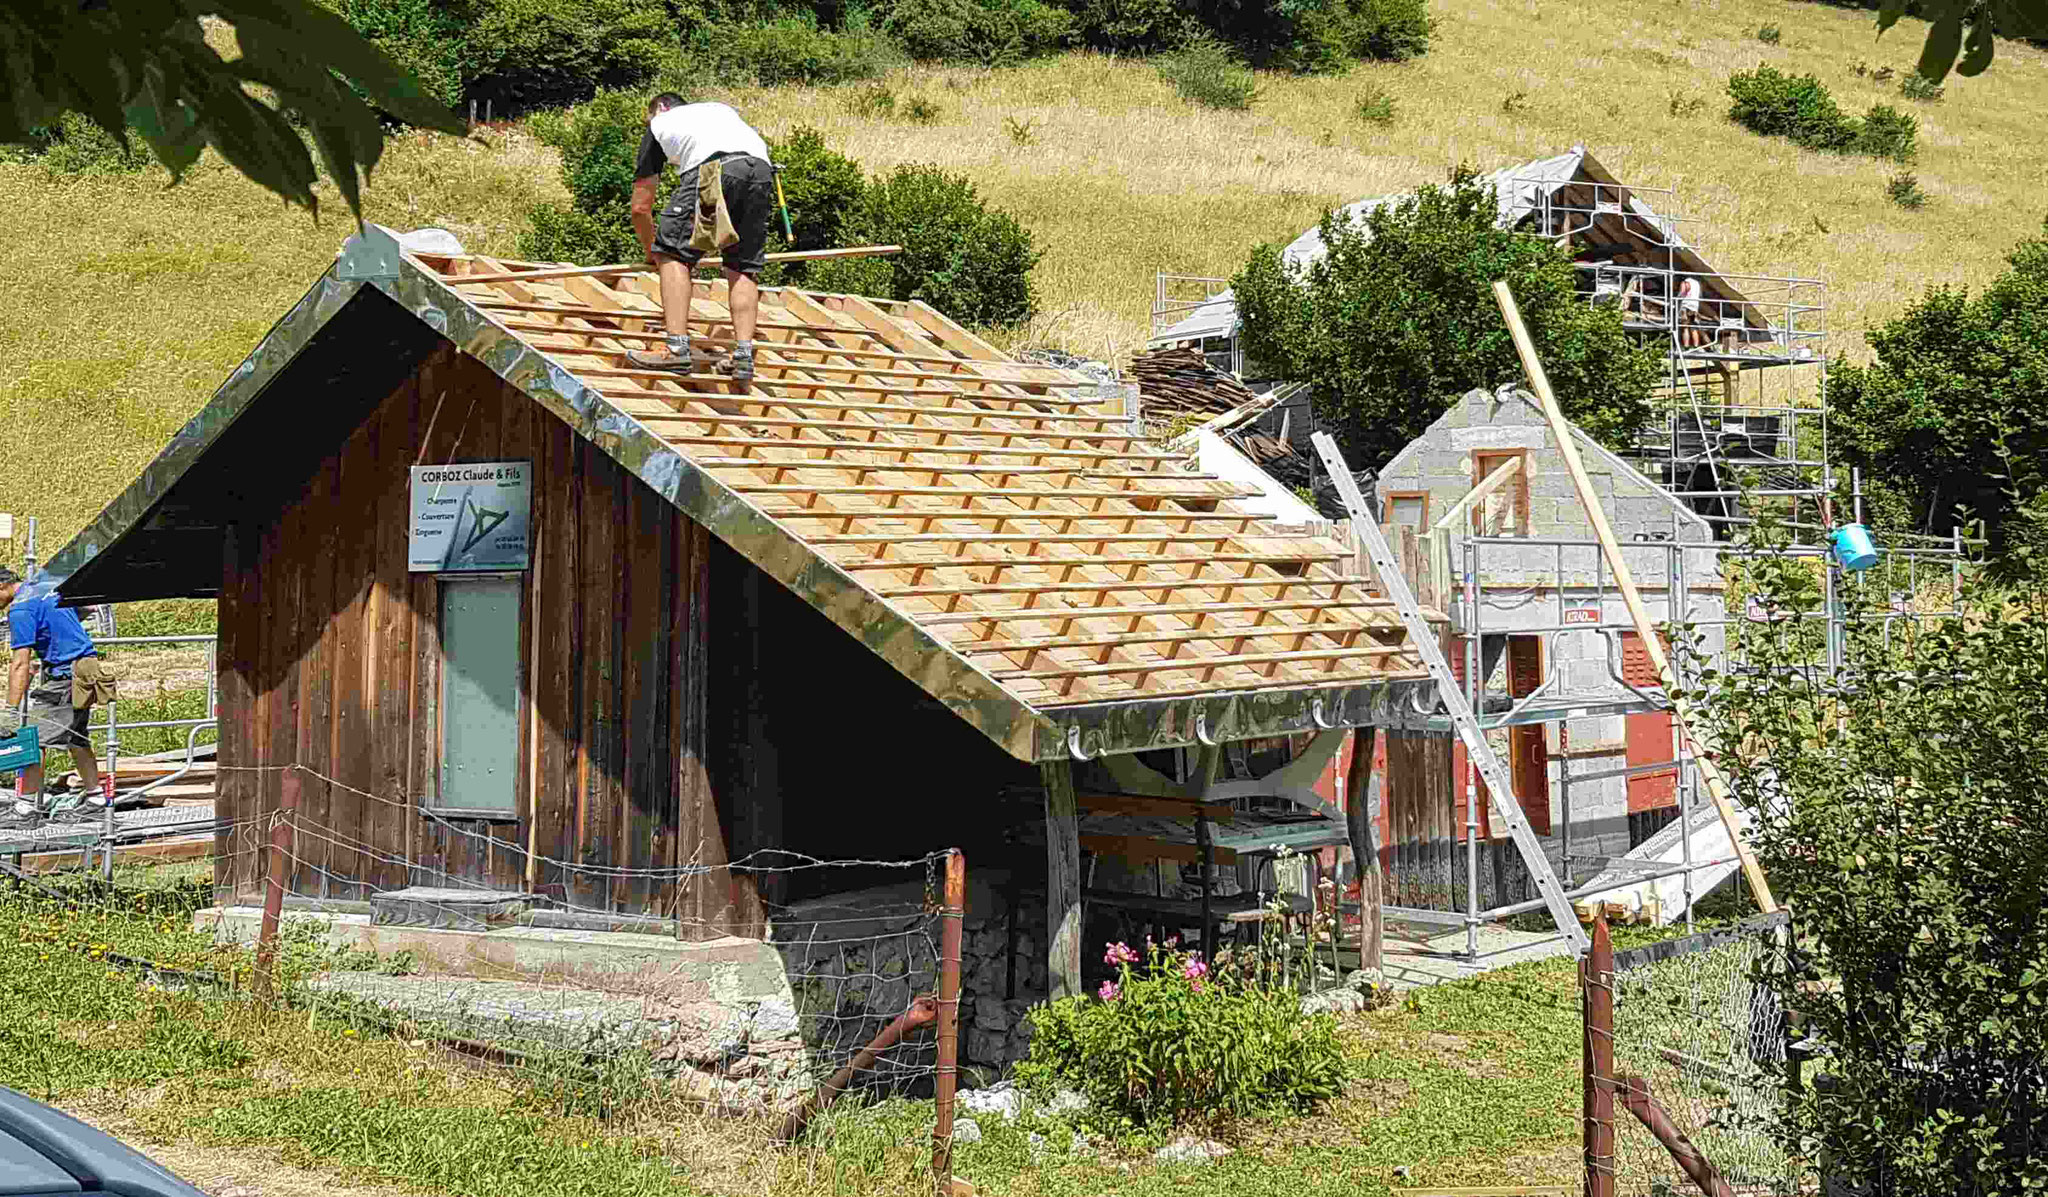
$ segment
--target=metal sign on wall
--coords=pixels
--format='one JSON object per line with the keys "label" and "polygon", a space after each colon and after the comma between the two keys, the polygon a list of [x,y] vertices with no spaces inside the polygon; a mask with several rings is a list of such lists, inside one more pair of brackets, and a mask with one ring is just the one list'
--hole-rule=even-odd
{"label": "metal sign on wall", "polygon": [[416,466],[412,468],[409,537],[409,570],[415,572],[472,572],[525,570],[530,563],[531,491],[531,462],[521,461]]}

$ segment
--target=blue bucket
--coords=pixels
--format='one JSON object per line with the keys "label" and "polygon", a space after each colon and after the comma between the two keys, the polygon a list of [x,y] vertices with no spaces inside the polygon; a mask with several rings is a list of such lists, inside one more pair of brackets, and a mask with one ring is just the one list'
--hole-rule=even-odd
{"label": "blue bucket", "polygon": [[1838,528],[1831,537],[1834,552],[1838,561],[1845,570],[1853,572],[1869,569],[1878,559],[1873,540],[1867,528],[1860,524],[1851,523]]}

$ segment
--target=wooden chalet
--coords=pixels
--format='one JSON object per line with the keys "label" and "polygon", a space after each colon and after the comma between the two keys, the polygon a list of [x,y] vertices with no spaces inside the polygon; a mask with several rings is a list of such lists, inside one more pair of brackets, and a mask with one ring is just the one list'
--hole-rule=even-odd
{"label": "wooden chalet", "polygon": [[[1370,725],[1419,684],[1401,621],[1338,542],[1268,530],[1235,488],[1154,447],[1083,375],[1019,362],[922,303],[764,289],[758,378],[737,396],[722,376],[637,371],[622,352],[660,339],[656,281],[649,272],[572,270],[472,257],[439,231],[400,235],[374,226],[358,236],[136,480],[49,565],[67,604],[209,596],[220,601],[220,815],[245,822],[277,809],[284,767],[309,770],[292,894],[356,899],[427,876],[490,890],[557,893],[571,908],[665,916],[705,934],[759,935],[781,880],[776,872],[710,868],[776,849],[833,859],[1018,842],[998,792],[1029,792],[1030,844],[1042,825],[1054,943],[1055,973],[1070,988],[1079,892],[1073,762],[1145,753]],[[219,900],[251,902],[262,888],[260,837],[223,837]],[[729,337],[720,285],[699,285],[695,316]],[[1131,793],[1204,793],[1140,768]],[[1094,848],[1145,856],[1150,841],[1128,836]]]}

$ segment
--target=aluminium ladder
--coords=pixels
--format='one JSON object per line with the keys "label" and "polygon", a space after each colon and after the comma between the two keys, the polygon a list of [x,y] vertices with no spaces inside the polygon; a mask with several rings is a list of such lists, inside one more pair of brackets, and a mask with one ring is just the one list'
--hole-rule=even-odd
{"label": "aluminium ladder", "polygon": [[1560,933],[1571,941],[1580,956],[1591,950],[1589,939],[1524,814],[1510,798],[1515,793],[1509,774],[1484,734],[1384,536],[1369,509],[1332,436],[1318,430],[1311,439],[1350,516],[1353,529],[1371,557],[1383,589],[1399,611],[1409,637],[1436,684],[1441,699],[1474,767],[1485,781],[1495,812],[1506,826]]}

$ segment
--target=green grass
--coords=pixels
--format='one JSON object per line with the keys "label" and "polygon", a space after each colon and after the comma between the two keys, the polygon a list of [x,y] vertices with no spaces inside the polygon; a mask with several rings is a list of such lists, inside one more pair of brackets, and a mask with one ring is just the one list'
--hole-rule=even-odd
{"label": "green grass", "polygon": [[[595,1103],[581,1072],[477,1067],[331,1003],[273,1015],[222,989],[184,987],[107,963],[111,953],[244,978],[249,954],[189,930],[189,911],[209,900],[204,870],[187,864],[122,870],[114,890],[79,876],[50,882],[80,902],[70,910],[0,887],[0,1082],[57,1102],[118,1114],[159,1142],[257,1150],[336,1179],[397,1185],[420,1192],[500,1197],[613,1193],[899,1193],[920,1187],[928,1159],[931,1103],[903,1100],[834,1110],[797,1150],[770,1147],[763,1124],[702,1116],[643,1073],[612,1078],[606,1099]],[[1347,1019],[1344,1038],[1356,1078],[1344,1096],[1313,1117],[1237,1125],[1222,1134],[1238,1151],[1209,1168],[1161,1166],[1149,1157],[1165,1134],[1073,1153],[1066,1127],[1038,1126],[1050,1146],[1033,1147],[1030,1128],[984,1123],[985,1139],[958,1148],[954,1170],[992,1193],[1057,1197],[1390,1193],[1397,1165],[1412,1169],[1409,1184],[1566,1183],[1576,1170],[1579,1016],[1572,965],[1553,960],[1419,993],[1392,1009]],[[366,961],[337,958],[298,934],[285,952],[286,976]]]}

